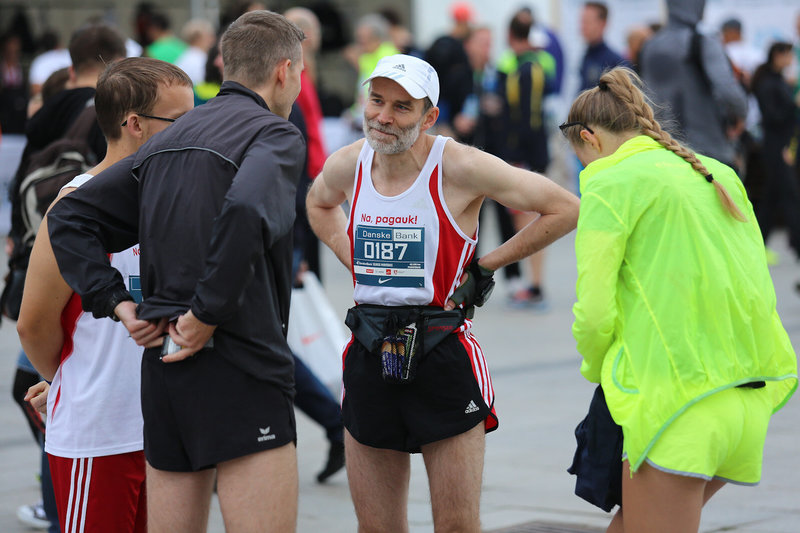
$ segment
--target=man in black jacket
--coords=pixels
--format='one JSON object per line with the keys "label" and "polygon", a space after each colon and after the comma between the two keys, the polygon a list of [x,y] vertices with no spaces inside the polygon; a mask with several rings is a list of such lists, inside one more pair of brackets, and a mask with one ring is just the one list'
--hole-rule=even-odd
{"label": "man in black jacket", "polygon": [[[134,340],[147,347],[143,356],[142,389],[150,532],[205,529],[216,467],[218,491],[226,530],[294,531],[297,511],[297,475],[293,405],[293,362],[286,340],[290,292],[295,187],[305,156],[302,135],[286,120],[300,89],[302,31],[279,15],[261,10],[244,14],[228,28],[221,40],[225,80],[217,97],[188,113],[140,149],[58,203],[48,216],[51,241],[63,277],[81,297],[83,308],[97,316],[115,317],[127,325],[150,321],[146,328],[128,328]],[[140,241],[143,302],[136,308],[119,275],[109,266],[105,253],[123,249]]]}

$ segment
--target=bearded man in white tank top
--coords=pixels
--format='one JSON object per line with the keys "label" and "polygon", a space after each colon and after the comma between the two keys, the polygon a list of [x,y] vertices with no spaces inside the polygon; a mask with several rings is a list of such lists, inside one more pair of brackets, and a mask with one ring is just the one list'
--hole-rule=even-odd
{"label": "bearded man in white tank top", "polygon": [[[135,304],[131,302],[120,323],[107,318],[97,319],[81,310],[81,297],[72,291],[60,274],[52,249],[45,220],[40,226],[31,255],[26,286],[17,327],[23,347],[40,374],[52,383],[52,389],[43,382],[29,389],[26,399],[34,405],[46,404],[47,428],[45,447],[50,463],[61,530],[92,532],[146,532],[145,473],[140,385],[142,349],[135,341],[146,343],[161,334],[159,328],[147,321],[136,319]],[[163,61],[138,57],[120,60],[107,68],[99,78],[95,99],[98,122],[107,140],[107,156],[95,167],[76,177],[62,189],[56,201],[90,180],[98,173],[133,153],[146,141],[194,106],[191,80],[183,71]],[[134,295],[141,294],[139,282],[139,249],[137,245],[119,253],[110,254],[110,261],[123,277],[127,289]]]}
{"label": "bearded man in white tank top", "polygon": [[[353,274],[355,307],[348,312],[347,322],[354,334],[343,353],[344,376],[343,407],[347,471],[360,531],[406,531],[410,453],[422,452],[429,479],[435,531],[480,532],[479,506],[485,434],[498,426],[491,379],[481,347],[470,331],[474,305],[481,305],[490,293],[492,271],[540,250],[576,227],[578,199],[543,176],[509,166],[500,159],[447,138],[426,133],[437,121],[439,88],[438,75],[428,63],[404,54],[382,59],[366,83],[371,83],[364,115],[364,139],[333,153],[309,191],[306,209],[313,229]],[[480,260],[473,256],[478,237],[478,214],[485,196],[516,210],[539,212],[541,216]],[[350,204],[349,217],[340,206],[345,200]]]}

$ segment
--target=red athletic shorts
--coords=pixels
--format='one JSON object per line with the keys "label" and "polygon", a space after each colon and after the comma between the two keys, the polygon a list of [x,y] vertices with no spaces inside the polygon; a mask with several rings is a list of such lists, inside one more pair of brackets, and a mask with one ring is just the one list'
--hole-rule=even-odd
{"label": "red athletic shorts", "polygon": [[75,459],[58,457],[48,454],[60,525],[63,532],[80,531],[87,533],[99,532],[142,533],[146,531],[145,459],[142,450],[123,454]]}

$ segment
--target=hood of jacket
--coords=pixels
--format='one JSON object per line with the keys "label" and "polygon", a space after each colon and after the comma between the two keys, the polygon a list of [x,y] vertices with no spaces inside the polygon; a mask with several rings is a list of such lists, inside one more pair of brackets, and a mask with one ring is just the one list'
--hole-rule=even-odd
{"label": "hood of jacket", "polygon": [[703,16],[706,0],[668,0],[666,1],[670,22],[677,22],[691,26],[695,26],[699,23]]}

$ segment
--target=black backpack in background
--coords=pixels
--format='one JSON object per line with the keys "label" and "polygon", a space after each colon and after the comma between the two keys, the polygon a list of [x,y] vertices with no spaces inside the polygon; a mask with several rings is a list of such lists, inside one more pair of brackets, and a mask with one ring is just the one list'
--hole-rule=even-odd
{"label": "black backpack in background", "polygon": [[32,155],[23,175],[19,189],[20,210],[24,226],[24,232],[18,249],[14,249],[14,258],[13,265],[6,278],[6,283],[0,299],[0,307],[3,315],[13,320],[18,319],[29,258],[37,232],[46,212],[59,193],[60,189],[75,177],[87,171],[96,164],[96,158],[88,143],[89,132],[96,121],[96,114],[94,106],[89,106],[81,113],[63,137],[53,142]]}

